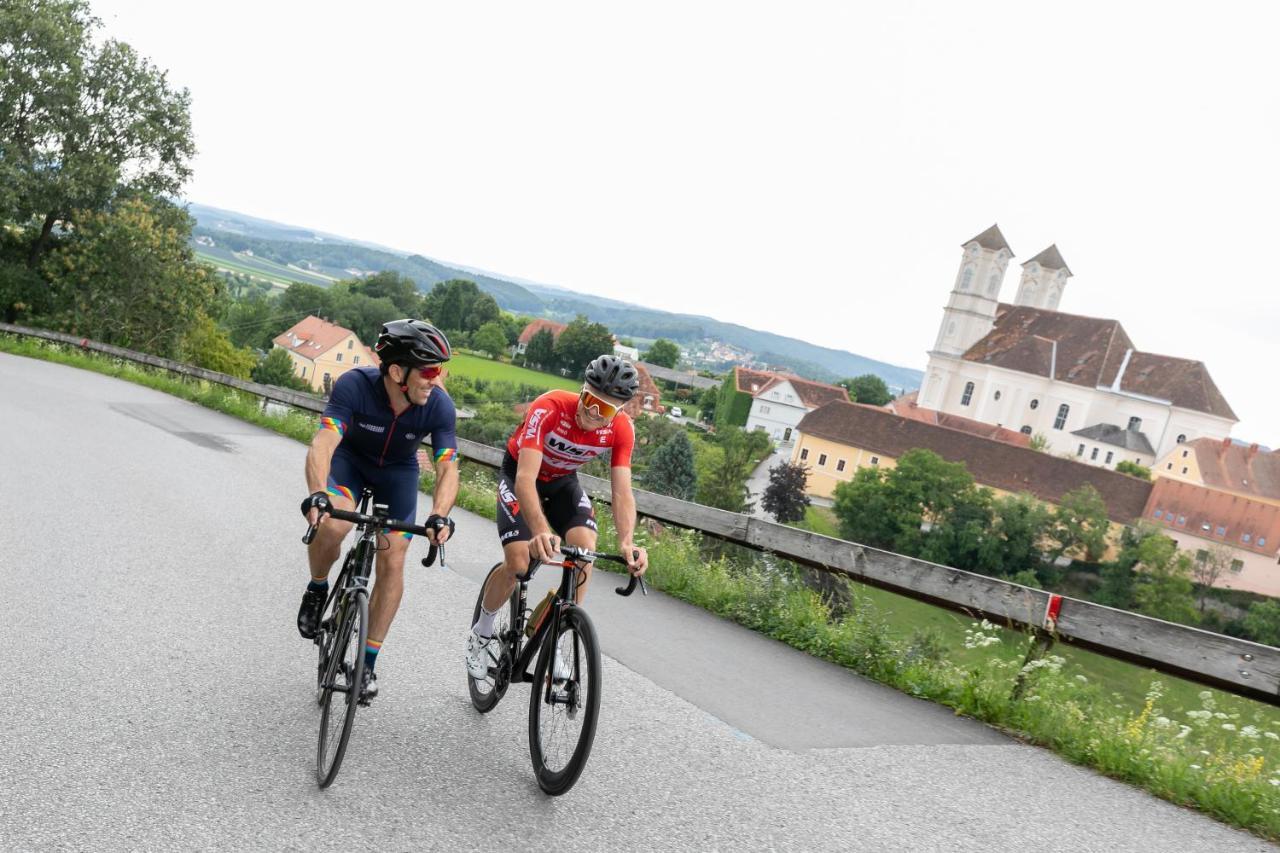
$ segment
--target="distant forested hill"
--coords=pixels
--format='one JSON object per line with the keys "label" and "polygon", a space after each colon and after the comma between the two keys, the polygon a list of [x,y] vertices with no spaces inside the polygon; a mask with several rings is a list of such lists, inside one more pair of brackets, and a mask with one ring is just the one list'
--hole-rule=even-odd
{"label": "distant forested hill", "polygon": [[788,367],[796,373],[824,381],[867,373],[877,374],[891,386],[907,389],[918,388],[922,375],[919,371],[892,365],[842,350],[817,346],[800,340],[702,316],[672,313],[543,285],[523,285],[488,274],[472,271],[417,255],[195,204],[189,208],[198,221],[194,236],[211,238],[218,246],[236,252],[251,251],[257,257],[339,278],[351,277],[353,271],[364,273],[392,270],[413,279],[423,291],[442,281],[455,278],[471,279],[506,311],[567,320],[579,313],[604,324],[618,335],[642,338],[668,338],[687,345],[704,340],[716,340],[753,352],[763,361]]}

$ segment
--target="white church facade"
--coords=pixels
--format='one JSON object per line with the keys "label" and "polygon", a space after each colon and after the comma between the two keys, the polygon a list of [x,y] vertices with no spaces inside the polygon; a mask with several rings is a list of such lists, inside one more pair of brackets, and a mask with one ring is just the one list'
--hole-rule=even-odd
{"label": "white church facade", "polygon": [[1109,468],[1125,460],[1149,467],[1177,444],[1199,438],[1226,438],[1238,419],[1200,361],[1142,352],[1136,348],[1118,321],[1063,313],[1057,309],[1072,273],[1055,245],[1024,263],[1014,303],[998,301],[1006,271],[1014,254],[995,224],[967,243],[917,399],[919,406],[1044,437],[1051,452]]}

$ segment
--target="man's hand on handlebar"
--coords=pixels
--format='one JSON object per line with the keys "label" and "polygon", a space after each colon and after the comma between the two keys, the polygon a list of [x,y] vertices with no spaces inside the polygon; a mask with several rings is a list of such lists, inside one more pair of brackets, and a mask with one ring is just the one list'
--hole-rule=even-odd
{"label": "man's hand on handlebar", "polygon": [[316,491],[303,500],[300,509],[302,513],[306,518],[309,525],[316,526],[323,520],[323,514],[328,512],[332,507],[328,494],[324,491]]}
{"label": "man's hand on handlebar", "polygon": [[648,562],[647,551],[645,548],[635,546],[629,543],[624,543],[620,549],[623,556],[627,558],[627,568],[630,574],[637,576],[642,576],[647,569]]}
{"label": "man's hand on handlebar", "polygon": [[552,532],[534,534],[529,543],[529,547],[531,559],[547,563],[559,561],[560,537]]}
{"label": "man's hand on handlebar", "polygon": [[450,539],[455,527],[454,522],[449,518],[431,514],[425,522],[424,527],[427,531],[427,538],[433,545],[442,545]]}

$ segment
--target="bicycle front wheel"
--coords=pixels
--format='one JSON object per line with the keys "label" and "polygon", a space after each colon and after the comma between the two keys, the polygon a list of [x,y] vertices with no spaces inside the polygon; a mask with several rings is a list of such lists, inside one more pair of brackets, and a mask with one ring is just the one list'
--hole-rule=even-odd
{"label": "bicycle front wheel", "polygon": [[348,596],[345,608],[331,641],[327,670],[321,688],[322,711],[317,750],[317,779],[322,790],[330,785],[340,769],[348,743],[359,698],[365,664],[364,651],[368,634],[368,600],[366,591],[359,589]]}
{"label": "bicycle front wheel", "polygon": [[[467,676],[469,694],[474,707],[483,714],[495,708],[509,686],[512,651],[515,647],[515,632],[517,624],[518,588],[511,593],[507,603],[496,616],[493,635],[498,639],[498,655],[489,668],[489,674],[482,682]],[[501,562],[491,568],[481,589],[473,609],[472,626],[479,620],[485,590],[490,580],[501,567]]]}
{"label": "bicycle front wheel", "polygon": [[562,613],[555,637],[548,633],[540,652],[530,696],[529,725],[530,753],[539,787],[550,795],[562,795],[575,784],[585,765],[593,743],[599,711],[602,667],[597,637],[586,611],[569,604]]}

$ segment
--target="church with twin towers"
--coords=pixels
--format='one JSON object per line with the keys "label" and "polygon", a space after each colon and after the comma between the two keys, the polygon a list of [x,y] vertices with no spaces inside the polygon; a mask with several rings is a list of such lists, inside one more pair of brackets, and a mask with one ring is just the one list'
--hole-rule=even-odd
{"label": "church with twin towers", "polygon": [[1013,303],[999,301],[1013,251],[995,224],[962,245],[963,253],[916,402],[921,407],[1043,437],[1047,451],[1111,469],[1124,460],[1150,467],[1178,444],[1200,438],[1226,439],[1238,419],[1201,361],[1140,351],[1117,320],[1074,315],[1058,310],[1073,273],[1055,244],[1021,264],[1021,273]]}

